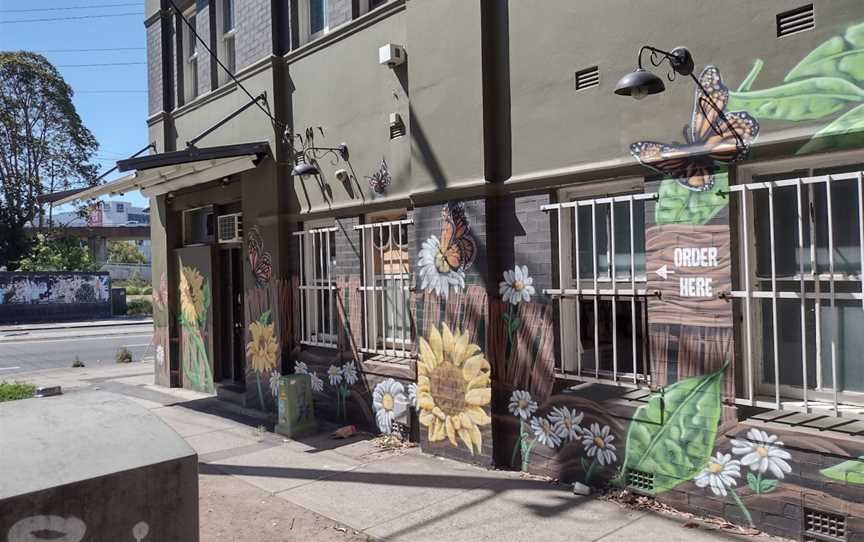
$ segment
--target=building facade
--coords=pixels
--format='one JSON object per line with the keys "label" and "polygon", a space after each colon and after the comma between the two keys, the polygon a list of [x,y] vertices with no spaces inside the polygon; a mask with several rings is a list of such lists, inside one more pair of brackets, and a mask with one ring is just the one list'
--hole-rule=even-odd
{"label": "building facade", "polygon": [[[618,484],[678,507],[795,538],[864,540],[864,369],[860,356],[864,323],[862,176],[864,149],[864,14],[856,0],[694,2],[682,0],[613,3],[558,0],[243,0],[147,0],[150,128],[158,154],[119,162],[131,175],[120,189],[140,188],[151,200],[158,384],[191,387],[272,412],[279,374],[310,373],[317,416],[414,438],[429,453],[597,485]],[[667,79],[663,93],[638,101],[614,94],[617,79],[634,69],[643,44],[667,50],[684,44],[695,59],[693,77],[675,74],[660,53],[644,52],[641,63]]]}

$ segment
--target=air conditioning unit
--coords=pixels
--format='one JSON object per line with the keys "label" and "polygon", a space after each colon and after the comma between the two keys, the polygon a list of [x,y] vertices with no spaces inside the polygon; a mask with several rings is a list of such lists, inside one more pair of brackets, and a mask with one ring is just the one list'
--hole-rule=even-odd
{"label": "air conditioning unit", "polygon": [[402,46],[390,43],[389,43],[379,48],[379,64],[386,65],[391,68],[400,65],[405,62],[406,58],[405,50]]}
{"label": "air conditioning unit", "polygon": [[217,230],[219,243],[224,243],[241,242],[243,234],[242,217],[242,213],[235,213],[233,214],[222,215],[218,217],[218,225]]}

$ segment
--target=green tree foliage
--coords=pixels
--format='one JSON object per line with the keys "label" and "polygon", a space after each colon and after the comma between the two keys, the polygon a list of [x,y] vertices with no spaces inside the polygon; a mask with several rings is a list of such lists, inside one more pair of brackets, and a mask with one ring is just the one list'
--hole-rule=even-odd
{"label": "green tree foliage", "polygon": [[90,162],[98,146],[94,136],[83,124],[72,102],[73,91],[53,65],[43,56],[34,53],[20,52],[0,52],[0,264],[14,265],[27,249],[25,225],[40,216],[40,204],[36,198],[42,194],[89,185],[95,182],[97,167]]}
{"label": "green tree foliage", "polygon": [[130,242],[124,241],[108,241],[108,262],[112,263],[133,264],[142,264],[146,263],[146,258],[136,245]]}
{"label": "green tree foliage", "polygon": [[18,270],[31,272],[42,271],[89,271],[96,270],[97,266],[92,262],[88,249],[82,246],[78,239],[70,236],[37,234],[36,240],[26,255],[20,259]]}

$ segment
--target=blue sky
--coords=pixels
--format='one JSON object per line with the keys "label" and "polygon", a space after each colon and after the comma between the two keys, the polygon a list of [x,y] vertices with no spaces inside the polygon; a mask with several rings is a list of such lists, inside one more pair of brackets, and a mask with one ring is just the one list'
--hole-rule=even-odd
{"label": "blue sky", "polygon": [[[121,0],[0,0],[0,50],[31,50],[45,55],[58,69],[75,92],[74,104],[85,125],[92,131],[100,146],[95,157],[102,171],[110,169],[116,160],[127,157],[147,145],[147,98],[146,43],[143,22],[143,1]],[[114,17],[20,23],[9,24],[5,21],[75,17],[130,13],[135,14]],[[147,205],[147,200],[136,193],[128,193],[122,198],[140,206]],[[132,65],[85,67],[69,66],[82,64],[129,63],[140,63]],[[110,51],[68,51],[74,49],[114,49]],[[107,179],[115,178],[118,174],[113,172]],[[12,10],[46,10],[42,11],[16,11]]]}

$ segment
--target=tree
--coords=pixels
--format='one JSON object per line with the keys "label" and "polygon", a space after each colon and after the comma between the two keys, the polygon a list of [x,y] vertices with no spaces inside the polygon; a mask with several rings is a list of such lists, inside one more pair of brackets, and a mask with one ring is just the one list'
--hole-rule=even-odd
{"label": "tree", "polygon": [[146,263],[146,257],[133,243],[126,241],[108,241],[108,262],[114,263],[133,264],[142,264]]}
{"label": "tree", "polygon": [[18,270],[30,272],[41,271],[94,271],[99,267],[93,263],[87,248],[82,246],[80,240],[75,237],[61,234],[49,235],[39,233],[28,254],[20,259]]}
{"label": "tree", "polygon": [[42,194],[94,184],[98,167],[89,163],[98,146],[94,136],[83,124],[72,102],[72,91],[55,67],[43,56],[29,52],[0,52],[0,263],[17,262],[27,249],[27,241],[24,229],[26,224],[43,215],[37,197]]}

